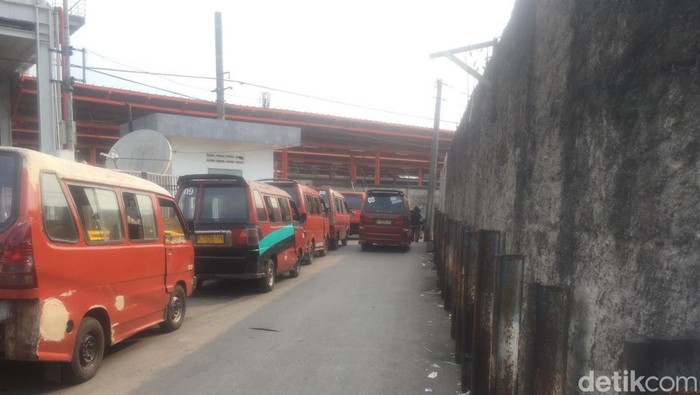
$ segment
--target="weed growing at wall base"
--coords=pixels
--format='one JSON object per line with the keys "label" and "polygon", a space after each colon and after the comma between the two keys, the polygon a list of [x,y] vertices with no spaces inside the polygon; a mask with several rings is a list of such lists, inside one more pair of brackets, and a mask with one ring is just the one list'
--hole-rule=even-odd
{"label": "weed growing at wall base", "polygon": [[586,375],[581,377],[578,382],[578,387],[580,391],[584,393],[599,392],[605,393],[633,392],[644,392],[655,393],[662,390],[664,393],[693,394],[699,394],[698,381],[697,377],[689,376],[678,376],[674,377],[670,376],[663,376],[663,377],[639,375],[633,370],[629,371],[625,370],[621,373],[615,370],[611,375],[597,375],[592,370]]}

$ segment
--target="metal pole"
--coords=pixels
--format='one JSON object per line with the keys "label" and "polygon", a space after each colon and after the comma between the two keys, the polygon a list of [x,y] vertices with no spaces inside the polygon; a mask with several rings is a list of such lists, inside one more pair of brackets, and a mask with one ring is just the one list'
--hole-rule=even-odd
{"label": "metal pole", "polygon": [[68,0],[63,0],[63,9],[64,39],[62,51],[64,61],[63,70],[63,86],[65,97],[65,103],[66,107],[65,111],[66,117],[65,122],[66,144],[65,149],[71,152],[74,158],[75,144],[76,140],[73,109],[73,84],[72,82],[70,61],[72,49],[70,42],[70,21],[68,5]]}
{"label": "metal pole", "polygon": [[223,55],[222,32],[222,21],[220,12],[215,12],[215,25],[216,55],[216,87],[217,119],[225,119],[224,97],[223,64]]}
{"label": "metal pole", "polygon": [[425,242],[433,242],[433,234],[432,230],[434,211],[434,197],[437,179],[437,162],[439,138],[440,114],[441,105],[442,79],[437,79],[437,92],[435,108],[434,125],[434,134],[432,142],[431,151],[430,174],[425,227]]}

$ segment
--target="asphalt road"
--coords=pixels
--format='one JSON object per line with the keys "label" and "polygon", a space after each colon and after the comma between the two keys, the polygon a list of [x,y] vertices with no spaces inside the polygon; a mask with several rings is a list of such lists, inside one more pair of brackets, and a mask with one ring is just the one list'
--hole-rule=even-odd
{"label": "asphalt road", "polygon": [[251,284],[238,282],[208,282],[199,293],[188,300],[187,317],[182,329],[166,335],[154,328],[108,350],[97,377],[79,386],[69,387],[44,380],[41,365],[29,363],[0,362],[0,393],[131,394],[398,394],[454,394],[458,391],[459,369],[453,362],[449,320],[435,287],[436,276],[422,243],[414,246],[407,252],[386,248],[362,253],[356,242],[351,243],[302,268],[301,276],[295,279],[281,277],[271,293],[259,295]]}

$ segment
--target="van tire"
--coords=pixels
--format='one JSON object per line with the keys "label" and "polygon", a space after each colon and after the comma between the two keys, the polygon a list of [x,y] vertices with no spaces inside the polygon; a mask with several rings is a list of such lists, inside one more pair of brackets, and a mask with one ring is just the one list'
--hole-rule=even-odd
{"label": "van tire", "polygon": [[99,321],[91,317],[85,317],[80,324],[73,349],[73,355],[72,360],[64,365],[64,374],[69,382],[75,384],[86,382],[96,375],[102,360],[104,354],[105,344],[105,337],[103,328]]}
{"label": "van tire", "polygon": [[181,327],[186,313],[186,294],[181,285],[176,285],[172,292],[170,294],[165,313],[165,320],[159,324],[161,329],[166,332],[173,332]]}
{"label": "van tire", "polygon": [[276,271],[274,263],[272,259],[268,259],[264,266],[264,276],[258,280],[259,284],[260,291],[264,293],[270,292],[274,288]]}
{"label": "van tire", "polygon": [[343,246],[347,246],[348,242],[349,233],[349,229],[346,233],[345,238],[341,240],[341,242]]}
{"label": "van tire", "polygon": [[338,248],[338,239],[336,238],[332,239],[330,239],[329,248],[331,250],[337,250]]}
{"label": "van tire", "polygon": [[305,259],[306,264],[311,265],[313,261],[316,251],[315,243],[316,242],[312,241],[306,256]]}
{"label": "van tire", "polygon": [[322,257],[327,255],[329,248],[329,241],[326,237],[326,239],[324,239],[324,245],[323,250],[319,252],[319,256],[321,256]]}
{"label": "van tire", "polygon": [[289,274],[291,278],[295,278],[299,277],[302,264],[303,255],[299,254],[298,253],[297,259],[294,266],[289,272]]}

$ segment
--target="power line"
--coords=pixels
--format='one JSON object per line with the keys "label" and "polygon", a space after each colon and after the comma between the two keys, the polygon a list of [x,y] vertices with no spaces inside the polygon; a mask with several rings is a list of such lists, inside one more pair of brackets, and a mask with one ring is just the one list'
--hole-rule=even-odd
{"label": "power line", "polygon": [[162,88],[136,81],[121,77],[111,74],[96,70],[89,67],[85,68],[93,72],[114,78],[121,80],[139,85],[145,86],[150,88],[155,89],[169,93],[194,100],[202,100],[202,99],[184,94],[166,89]]}

